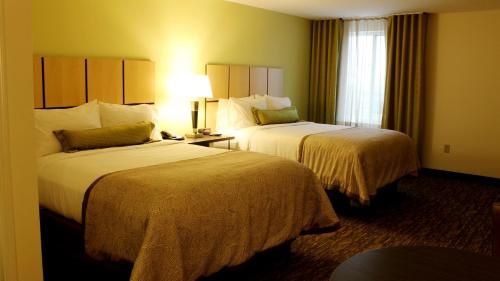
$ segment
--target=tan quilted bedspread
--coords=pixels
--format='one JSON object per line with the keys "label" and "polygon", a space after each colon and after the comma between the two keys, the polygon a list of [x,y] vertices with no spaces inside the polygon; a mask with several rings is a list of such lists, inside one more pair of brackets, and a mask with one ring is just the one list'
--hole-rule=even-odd
{"label": "tan quilted bedspread", "polygon": [[405,175],[410,174],[416,174],[419,168],[419,162],[415,146],[410,138],[404,134],[393,130],[362,128],[351,128],[306,136],[303,140],[299,158],[301,163],[313,170],[320,180],[324,188],[331,189],[336,189],[350,197],[356,199],[362,204],[369,204],[371,196],[376,194],[377,189],[395,181]]}
{"label": "tan quilted bedspread", "polygon": [[95,182],[88,190],[84,206],[85,241],[86,253],[97,259],[126,260],[134,263],[131,280],[193,280],[213,273],[224,267],[241,264],[257,252],[273,247],[298,236],[302,231],[316,228],[337,226],[338,220],[324,191],[312,172],[298,163],[277,157],[247,152],[237,152],[233,151],[213,156],[112,173]]}

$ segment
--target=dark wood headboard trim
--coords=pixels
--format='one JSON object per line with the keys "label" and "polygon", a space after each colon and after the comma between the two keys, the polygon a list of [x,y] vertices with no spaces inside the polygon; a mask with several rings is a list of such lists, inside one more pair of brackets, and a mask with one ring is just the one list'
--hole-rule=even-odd
{"label": "dark wood headboard trim", "polygon": [[42,81],[42,104],[43,108],[46,108],[45,97],[45,78],[44,63],[44,59],[45,58],[41,57],[41,65],[42,71],[41,69]]}
{"label": "dark wood headboard trim", "polygon": [[85,102],[88,103],[88,72],[87,59],[84,60],[85,74]]}
{"label": "dark wood headboard trim", "polygon": [[122,73],[122,103],[125,104],[125,62],[123,59],[121,63],[122,69],[121,68]]}

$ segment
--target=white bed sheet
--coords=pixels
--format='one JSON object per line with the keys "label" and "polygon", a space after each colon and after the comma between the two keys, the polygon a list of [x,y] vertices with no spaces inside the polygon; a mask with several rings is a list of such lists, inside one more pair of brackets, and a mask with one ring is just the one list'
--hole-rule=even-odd
{"label": "white bed sheet", "polygon": [[227,150],[209,148],[193,145],[184,144],[174,141],[163,141],[149,144],[101,149],[69,153],[61,152],[40,157],[38,161],[38,177],[39,199],[42,206],[69,218],[81,223],[82,204],[86,190],[98,178],[112,172],[178,161],[191,159],[223,153]]}
{"label": "white bed sheet", "polygon": [[243,150],[262,153],[279,156],[292,160],[298,161],[300,146],[302,139],[308,135],[321,133],[329,131],[340,130],[350,128],[349,126],[321,124],[310,122],[299,122],[295,123],[281,124],[248,127],[240,130],[233,131],[237,144],[238,149]]}

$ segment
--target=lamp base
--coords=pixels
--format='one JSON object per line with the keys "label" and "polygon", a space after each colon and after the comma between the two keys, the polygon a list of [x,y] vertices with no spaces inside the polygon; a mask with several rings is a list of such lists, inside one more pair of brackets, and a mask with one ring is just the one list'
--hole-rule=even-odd
{"label": "lamp base", "polygon": [[204,135],[201,133],[186,133],[185,136],[187,138],[195,139],[199,138],[203,138]]}

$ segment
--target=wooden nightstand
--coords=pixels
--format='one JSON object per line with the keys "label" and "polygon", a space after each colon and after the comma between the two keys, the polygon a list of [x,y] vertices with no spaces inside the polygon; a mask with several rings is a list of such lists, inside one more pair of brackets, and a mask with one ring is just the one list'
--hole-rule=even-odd
{"label": "wooden nightstand", "polygon": [[217,136],[208,136],[208,135],[201,138],[196,138],[190,139],[192,138],[186,138],[186,139],[181,142],[183,142],[187,144],[191,144],[209,147],[212,143],[223,141],[228,141],[228,149],[230,149],[230,143],[229,141],[234,139],[236,137],[232,136],[225,135]]}

